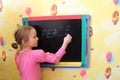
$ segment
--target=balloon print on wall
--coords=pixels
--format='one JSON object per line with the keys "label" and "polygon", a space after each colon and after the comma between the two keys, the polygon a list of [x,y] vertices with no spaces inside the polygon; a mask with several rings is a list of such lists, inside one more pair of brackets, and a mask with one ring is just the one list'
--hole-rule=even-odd
{"label": "balloon print on wall", "polygon": [[6,46],[6,41],[4,39],[2,42],[2,47]]}
{"label": "balloon print on wall", "polygon": [[81,70],[80,73],[81,77],[84,77],[86,74],[86,70]]}
{"label": "balloon print on wall", "polygon": [[120,0],[113,0],[114,4],[116,5],[120,5]]}
{"label": "balloon print on wall", "polygon": [[111,61],[112,63],[114,59],[114,55],[113,57],[112,52],[108,52],[106,55],[106,58],[107,62],[111,63]]}
{"label": "balloon print on wall", "polygon": [[30,7],[28,7],[28,9],[27,7],[25,11],[28,16],[30,16],[30,15],[32,11]]}
{"label": "balloon print on wall", "polygon": [[0,46],[2,46],[3,39],[0,35]]}
{"label": "balloon print on wall", "polygon": [[4,47],[6,45],[6,41],[4,40],[2,36],[0,36],[0,46]]}

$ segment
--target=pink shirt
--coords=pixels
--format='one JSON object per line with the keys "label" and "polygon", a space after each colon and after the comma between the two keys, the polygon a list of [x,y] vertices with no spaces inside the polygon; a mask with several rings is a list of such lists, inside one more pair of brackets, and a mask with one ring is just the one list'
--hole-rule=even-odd
{"label": "pink shirt", "polygon": [[62,48],[60,48],[55,54],[49,53],[51,54],[46,54],[43,50],[39,49],[40,50],[28,50],[15,55],[15,59],[17,67],[18,68],[20,72],[20,75],[21,79],[19,80],[40,80],[41,78],[40,61],[41,62],[45,62],[54,63],[59,62],[63,55],[66,53],[64,49]]}

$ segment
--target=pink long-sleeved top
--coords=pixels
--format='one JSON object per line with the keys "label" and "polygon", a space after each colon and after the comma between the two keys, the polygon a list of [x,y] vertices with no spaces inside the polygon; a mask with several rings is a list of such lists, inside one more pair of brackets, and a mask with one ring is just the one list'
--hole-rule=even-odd
{"label": "pink long-sleeved top", "polygon": [[21,53],[15,55],[15,60],[18,70],[19,68],[20,74],[20,80],[41,80],[41,73],[40,66],[40,62],[45,62],[54,63],[59,62],[62,57],[66,52],[65,49],[61,48],[54,54],[52,53],[47,54],[42,50],[41,49],[37,50],[27,50],[23,52],[19,52]]}

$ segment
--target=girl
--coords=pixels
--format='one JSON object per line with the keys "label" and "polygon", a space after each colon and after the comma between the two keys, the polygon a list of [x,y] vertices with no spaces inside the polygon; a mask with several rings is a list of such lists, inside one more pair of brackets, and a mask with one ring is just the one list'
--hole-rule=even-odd
{"label": "girl", "polygon": [[16,32],[14,34],[15,39],[16,43],[13,43],[12,46],[13,48],[17,49],[17,51],[15,57],[15,61],[18,69],[20,73],[20,80],[40,80],[41,78],[40,62],[45,62],[54,63],[59,62],[62,57],[66,52],[65,50],[68,45],[71,41],[72,40],[72,36],[68,34],[64,39],[60,49],[54,54],[52,53],[47,54],[41,49],[36,50],[32,50],[33,47],[37,47],[38,43],[38,39],[36,30],[31,26],[23,26],[16,30]]}

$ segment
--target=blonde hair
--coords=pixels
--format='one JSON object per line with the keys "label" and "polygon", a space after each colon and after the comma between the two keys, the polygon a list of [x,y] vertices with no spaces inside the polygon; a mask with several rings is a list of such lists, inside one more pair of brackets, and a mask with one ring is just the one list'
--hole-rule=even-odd
{"label": "blonde hair", "polygon": [[21,48],[22,47],[21,44],[23,39],[25,42],[28,41],[28,37],[30,33],[31,29],[33,29],[33,27],[31,26],[22,26],[20,27],[15,31],[14,36],[16,43],[12,43],[11,45],[14,49],[18,49],[18,44]]}

